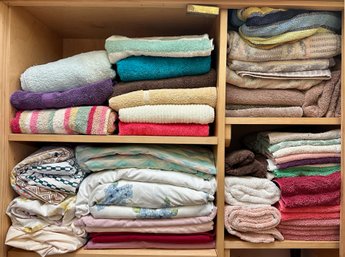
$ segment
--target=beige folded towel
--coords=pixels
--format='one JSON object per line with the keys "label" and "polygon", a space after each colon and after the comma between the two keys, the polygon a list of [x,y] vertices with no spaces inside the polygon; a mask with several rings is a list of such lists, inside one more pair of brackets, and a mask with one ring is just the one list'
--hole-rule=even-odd
{"label": "beige folded towel", "polygon": [[136,91],[121,95],[113,97],[109,100],[109,106],[113,109],[117,111],[120,109],[125,108],[147,105],[153,105],[176,104],[203,104],[208,105],[212,107],[216,107],[217,92],[215,87],[203,87],[205,88],[189,89],[167,89],[145,90]]}
{"label": "beige folded towel", "polygon": [[226,117],[302,117],[303,115],[303,111],[302,107],[295,106],[293,107],[270,107],[256,108],[252,108],[233,110],[226,110]]}
{"label": "beige folded towel", "polygon": [[317,70],[305,71],[283,72],[268,72],[240,71],[236,71],[237,74],[242,77],[251,77],[255,78],[272,79],[278,80],[279,79],[283,80],[296,79],[312,79],[327,80],[331,79],[331,72],[328,68],[324,70]]}

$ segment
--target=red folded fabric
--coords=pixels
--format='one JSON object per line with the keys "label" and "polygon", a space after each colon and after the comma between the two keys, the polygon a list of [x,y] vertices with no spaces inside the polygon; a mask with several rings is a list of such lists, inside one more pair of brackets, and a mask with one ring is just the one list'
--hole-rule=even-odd
{"label": "red folded fabric", "polygon": [[139,241],[152,242],[163,243],[182,244],[205,243],[212,242],[214,239],[214,233],[202,233],[181,235],[173,234],[161,234],[139,233],[90,233],[89,235],[91,238],[92,242],[97,243],[109,243],[122,242]]}
{"label": "red folded fabric", "polygon": [[126,123],[119,121],[119,135],[140,135],[163,136],[209,136],[209,125],[205,124],[167,124],[145,123]]}

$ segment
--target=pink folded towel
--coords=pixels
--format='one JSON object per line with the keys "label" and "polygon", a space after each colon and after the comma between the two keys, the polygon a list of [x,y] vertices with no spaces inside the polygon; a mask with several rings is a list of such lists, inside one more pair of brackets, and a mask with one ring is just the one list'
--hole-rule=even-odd
{"label": "pink folded towel", "polygon": [[293,161],[295,161],[307,159],[329,158],[336,158],[342,156],[338,153],[330,152],[326,152],[322,153],[312,153],[298,154],[294,154],[275,158],[275,163],[277,164],[281,164]]}
{"label": "pink folded towel", "polygon": [[253,208],[245,206],[233,206],[227,205],[225,208],[225,226],[228,232],[231,234],[241,238],[243,240],[255,243],[269,243],[275,241],[275,239],[280,240],[284,239],[280,233],[275,227],[279,224],[280,220],[280,215],[279,211],[275,208],[271,206],[255,207]]}
{"label": "pink folded towel", "polygon": [[209,124],[169,124],[147,123],[128,123],[119,121],[119,135],[140,135],[163,136],[209,136]]}

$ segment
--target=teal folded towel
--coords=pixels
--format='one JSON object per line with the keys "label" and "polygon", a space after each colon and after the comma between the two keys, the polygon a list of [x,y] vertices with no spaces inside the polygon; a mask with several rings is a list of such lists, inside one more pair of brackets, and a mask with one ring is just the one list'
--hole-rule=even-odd
{"label": "teal folded towel", "polygon": [[124,59],[131,56],[144,56],[167,57],[192,57],[209,56],[214,48],[213,45],[213,40],[206,34],[202,35],[179,36],[169,37],[156,37],[134,38],[129,38],[127,37],[114,35],[106,39],[105,48],[107,50],[109,59],[111,63],[115,63],[120,60]]}
{"label": "teal folded towel", "polygon": [[117,72],[119,76],[122,81],[154,80],[161,79],[203,74],[209,72],[211,67],[211,56],[205,57],[181,58],[148,57],[140,56],[142,57],[130,57],[117,62]]}
{"label": "teal folded towel", "polygon": [[66,91],[66,90],[105,80],[115,78],[115,71],[111,69],[111,65],[107,56],[106,51],[102,50],[103,51],[93,51],[76,55],[53,62],[41,65],[33,66],[27,69],[21,76],[21,86],[24,91],[39,92],[47,92]]}

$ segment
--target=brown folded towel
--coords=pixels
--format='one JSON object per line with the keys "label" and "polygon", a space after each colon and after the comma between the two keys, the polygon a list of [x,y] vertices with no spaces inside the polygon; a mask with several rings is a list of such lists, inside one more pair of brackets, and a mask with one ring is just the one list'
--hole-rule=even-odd
{"label": "brown folded towel", "polygon": [[333,71],[331,80],[323,82],[305,92],[305,100],[303,106],[304,116],[311,117],[323,117],[325,116],[330,117],[334,117],[336,108],[340,93],[341,79],[341,75],[340,71]]}
{"label": "brown folded towel", "polygon": [[262,178],[266,178],[267,172],[267,164],[265,156],[259,155],[255,156],[255,154],[249,150],[236,150],[238,151],[226,152],[225,161],[225,170],[226,174],[234,176],[252,176]]}
{"label": "brown folded towel", "polygon": [[233,105],[233,104],[240,105],[259,105],[282,106],[302,106],[304,102],[304,95],[301,91],[297,90],[288,89],[284,90],[268,89],[247,89],[234,86],[228,84],[226,88],[227,91],[226,96],[226,103]]}
{"label": "brown folded towel", "polygon": [[175,78],[156,80],[137,81],[133,82],[125,83],[120,83],[115,86],[112,96],[109,98],[116,96],[139,90],[162,89],[187,88],[216,87],[217,76],[216,72],[213,68],[209,73],[203,75],[197,76],[186,76]]}
{"label": "brown folded towel", "polygon": [[226,110],[226,117],[302,117],[303,115],[303,111],[302,107],[266,107],[264,108],[252,108],[236,110]]}

